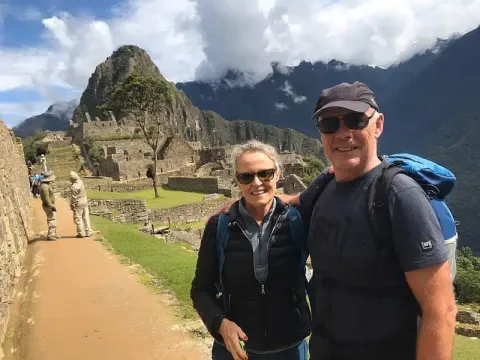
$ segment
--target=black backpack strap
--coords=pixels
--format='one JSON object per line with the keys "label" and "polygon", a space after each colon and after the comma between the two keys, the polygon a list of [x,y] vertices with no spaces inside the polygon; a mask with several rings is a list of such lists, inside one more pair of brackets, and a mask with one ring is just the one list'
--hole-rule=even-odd
{"label": "black backpack strap", "polygon": [[310,227],[312,213],[319,198],[327,184],[334,178],[334,174],[328,171],[328,167],[321,172],[320,177],[321,181],[317,181],[315,185],[313,197],[312,202],[306,206],[306,207],[302,205],[298,206],[304,221],[305,230],[308,232]]}
{"label": "black backpack strap", "polygon": [[391,240],[391,224],[390,220],[388,196],[390,186],[395,176],[400,173],[405,173],[405,171],[394,163],[386,163],[381,165],[382,167],[382,172],[372,183],[369,195],[369,218],[374,233],[374,237],[379,249],[382,251],[387,251],[387,254],[391,256],[394,255],[393,243]]}

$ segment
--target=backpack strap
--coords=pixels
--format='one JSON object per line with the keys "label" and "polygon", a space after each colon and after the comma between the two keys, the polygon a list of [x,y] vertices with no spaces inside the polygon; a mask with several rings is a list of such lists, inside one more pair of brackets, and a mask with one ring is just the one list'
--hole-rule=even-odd
{"label": "backpack strap", "polygon": [[391,240],[391,226],[388,197],[389,189],[394,177],[398,174],[403,173],[407,173],[402,168],[398,167],[396,163],[391,163],[383,165],[381,174],[373,181],[369,195],[369,218],[374,234],[374,238],[379,249],[384,252],[386,251],[388,255],[392,256],[394,252],[393,242]]}
{"label": "backpack strap", "polygon": [[227,299],[224,293],[223,295],[224,290],[223,281],[223,271],[225,260],[225,250],[227,243],[229,239],[230,232],[230,228],[229,223],[230,219],[229,214],[221,213],[218,218],[217,226],[216,239],[217,258],[218,258],[219,283],[217,285],[218,295],[217,293],[217,298],[222,296],[224,305],[224,309],[227,310]]}
{"label": "backpack strap", "polygon": [[290,206],[287,211],[287,215],[291,232],[292,238],[296,245],[300,248],[301,256],[299,266],[299,274],[305,274],[305,266],[308,255],[307,242],[307,238],[304,226],[301,215],[295,207]]}
{"label": "backpack strap", "polygon": [[301,211],[304,216],[305,225],[304,229],[308,231],[310,227],[311,219],[312,214],[316,204],[323,191],[328,183],[334,178],[334,174],[328,171],[328,167],[321,172],[320,176],[322,181],[318,181],[315,185],[313,192],[313,198],[311,202],[304,207],[301,203],[300,207]]}

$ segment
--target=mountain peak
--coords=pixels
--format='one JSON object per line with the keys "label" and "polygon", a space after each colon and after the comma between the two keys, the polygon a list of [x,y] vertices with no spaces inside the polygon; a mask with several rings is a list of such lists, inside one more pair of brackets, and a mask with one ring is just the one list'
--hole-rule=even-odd
{"label": "mountain peak", "polygon": [[89,80],[87,88],[83,92],[80,103],[74,113],[73,118],[73,122],[81,122],[84,118],[87,111],[92,119],[98,117],[102,120],[102,115],[97,107],[106,103],[107,100],[120,83],[124,82],[127,78],[135,72],[139,72],[143,75],[164,79],[164,78],[145,50],[135,45],[123,45],[116,50],[102,63],[98,65]]}

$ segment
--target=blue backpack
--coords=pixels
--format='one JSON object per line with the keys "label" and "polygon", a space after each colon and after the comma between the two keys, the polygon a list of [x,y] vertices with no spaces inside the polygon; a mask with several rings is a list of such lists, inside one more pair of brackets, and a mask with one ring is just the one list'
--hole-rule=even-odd
{"label": "blue backpack", "polygon": [[[391,238],[388,234],[390,230],[390,223],[387,205],[383,206],[387,201],[388,192],[391,182],[396,175],[400,173],[406,174],[416,181],[425,192],[436,215],[443,233],[444,240],[447,247],[453,244],[453,251],[449,249],[449,262],[452,274],[452,280],[456,275],[455,253],[456,247],[456,241],[458,237],[457,228],[458,222],[456,222],[446,202],[446,198],[454,188],[456,178],[451,171],[431,161],[418,156],[406,153],[400,153],[382,157],[386,164],[382,170],[382,175],[378,178],[370,197],[372,201],[370,208],[374,226],[379,240]],[[420,244],[425,251],[433,245],[428,241]]]}
{"label": "blue backpack", "polygon": [[[217,298],[223,295],[224,288],[223,283],[223,270],[225,262],[225,250],[230,236],[230,217],[228,213],[220,213],[217,224],[216,241],[217,256],[218,260],[219,283],[215,284],[217,291]],[[301,215],[295,207],[289,206],[287,212],[288,222],[289,222],[292,238],[295,243],[300,249],[301,255],[298,272],[305,274],[305,267],[308,256],[307,243],[307,237]],[[223,300],[225,309],[227,308],[226,303],[226,298],[224,295]]]}

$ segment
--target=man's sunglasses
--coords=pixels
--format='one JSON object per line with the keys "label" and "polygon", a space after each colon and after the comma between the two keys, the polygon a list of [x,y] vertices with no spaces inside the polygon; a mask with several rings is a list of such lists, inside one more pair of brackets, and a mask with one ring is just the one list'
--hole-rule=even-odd
{"label": "man's sunglasses", "polygon": [[242,184],[245,185],[250,184],[254,179],[256,175],[261,181],[268,181],[272,180],[274,176],[277,169],[273,168],[274,169],[267,169],[256,172],[251,172],[237,173],[236,176],[237,180]]}
{"label": "man's sunglasses", "polygon": [[359,130],[363,129],[367,127],[370,119],[374,116],[376,112],[375,111],[369,116],[363,113],[354,112],[350,112],[342,116],[334,116],[323,118],[318,117],[316,125],[320,132],[324,134],[332,134],[336,132],[340,127],[340,120],[343,118],[345,126],[353,130]]}

